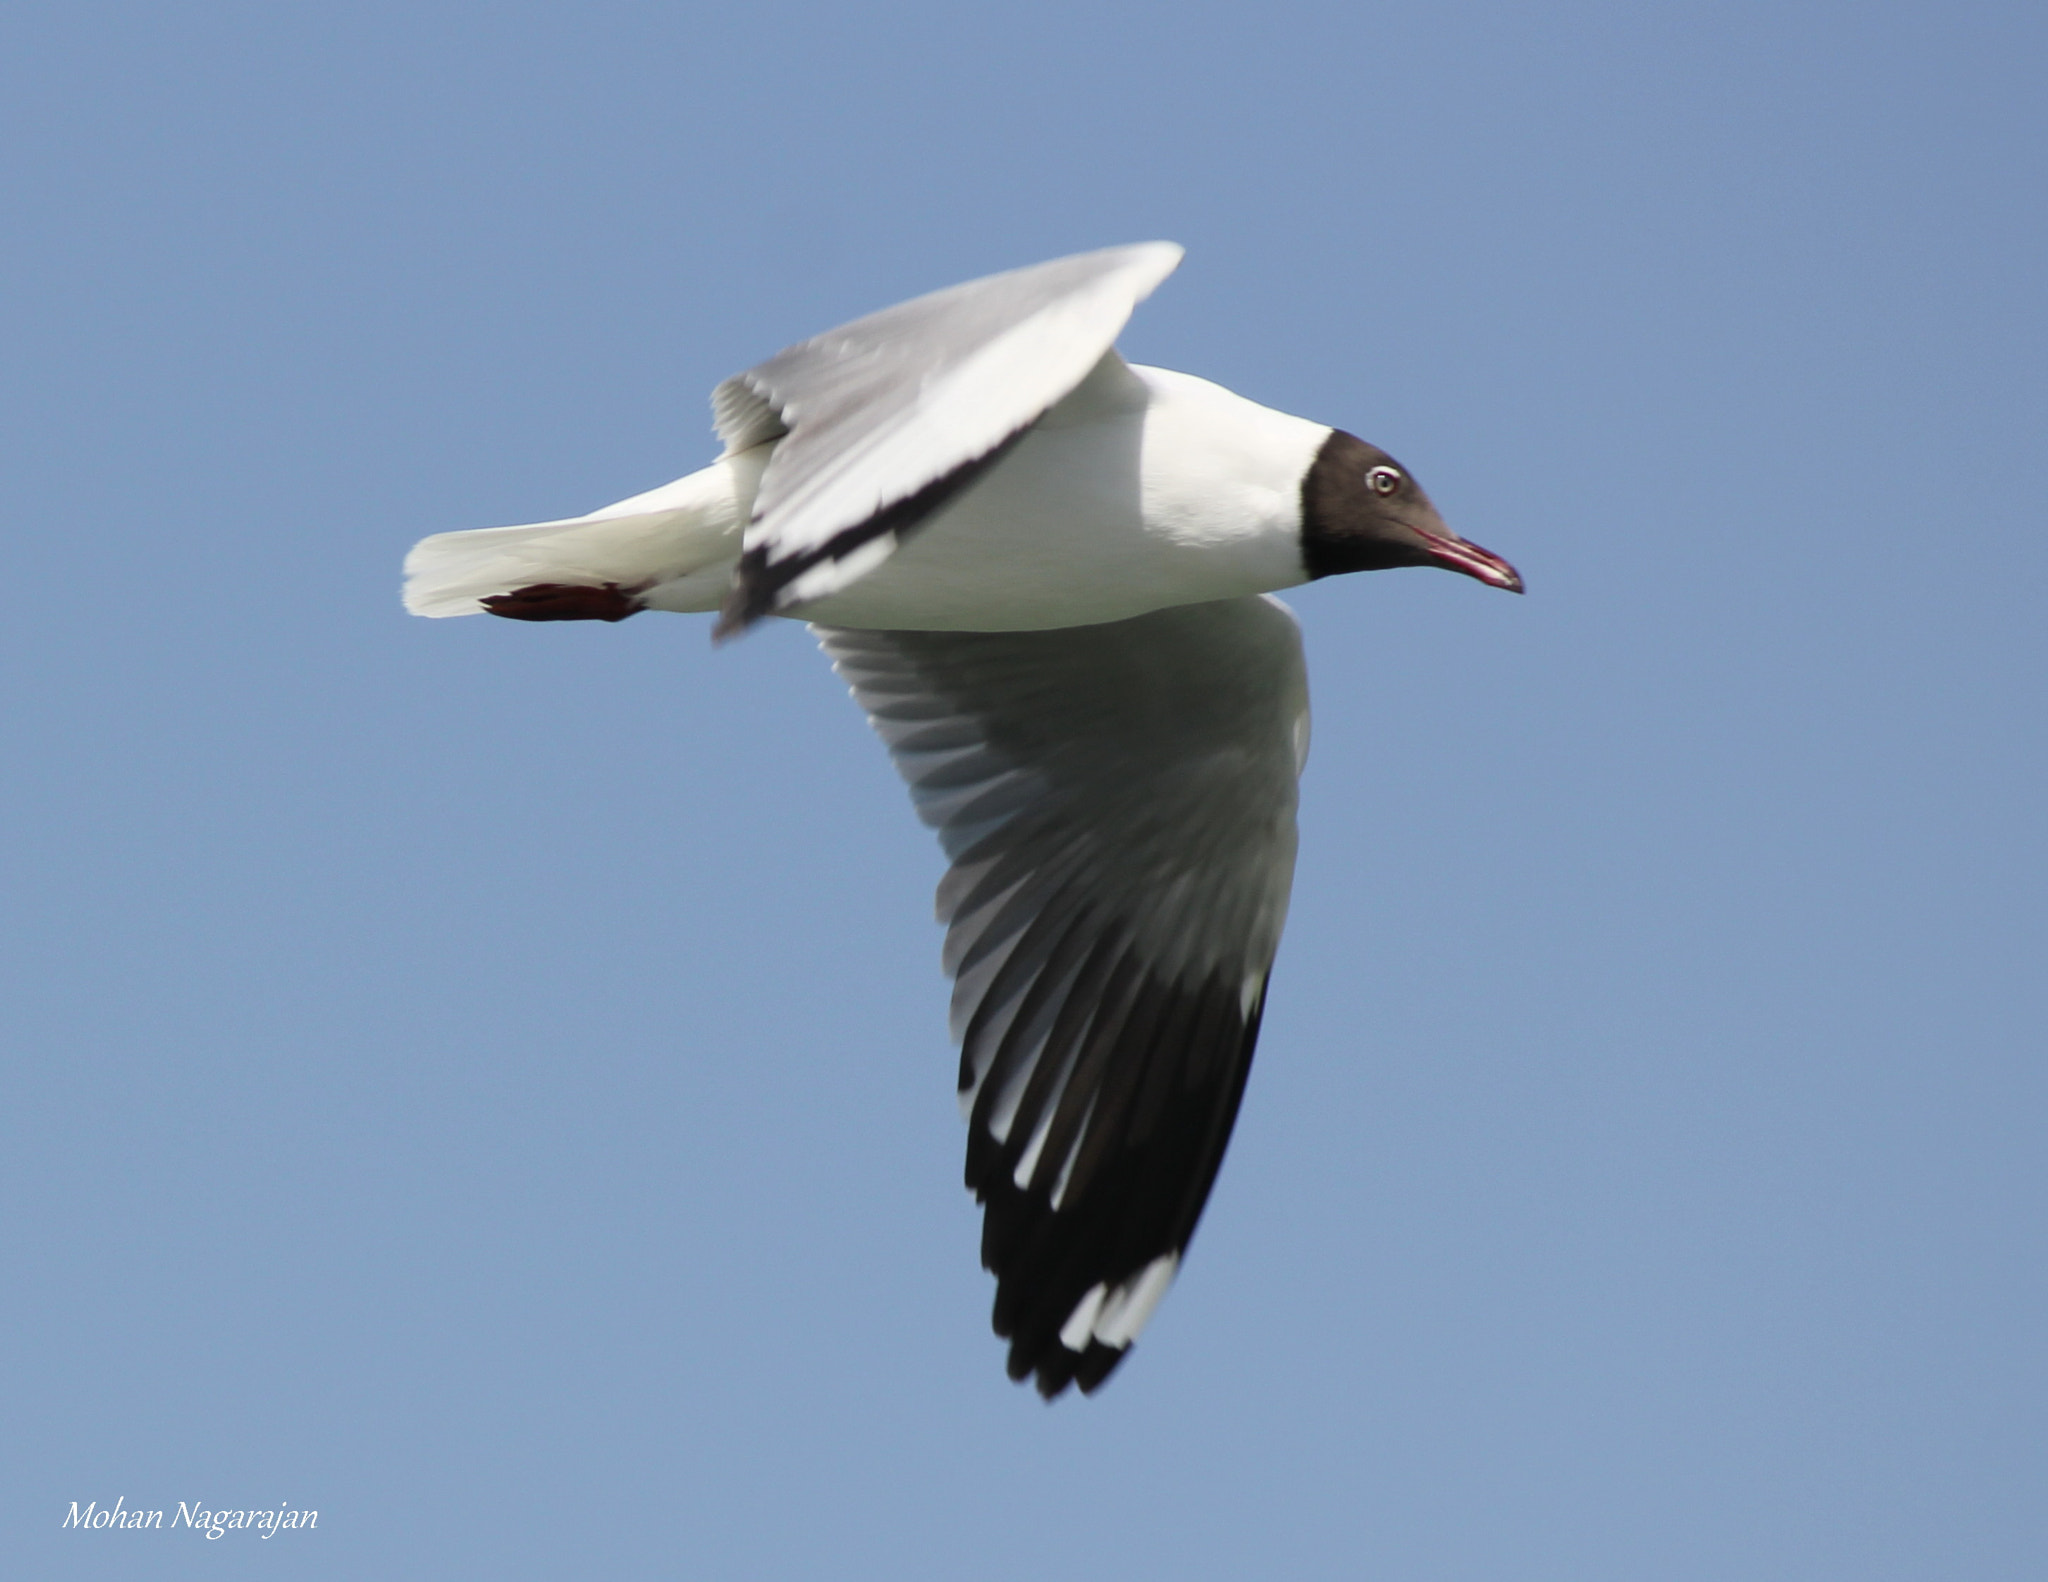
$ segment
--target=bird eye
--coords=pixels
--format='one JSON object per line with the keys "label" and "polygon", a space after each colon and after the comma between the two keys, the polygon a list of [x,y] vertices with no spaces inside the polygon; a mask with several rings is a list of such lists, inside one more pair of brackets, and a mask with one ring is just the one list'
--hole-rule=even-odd
{"label": "bird eye", "polygon": [[1365,480],[1369,488],[1375,493],[1381,495],[1391,495],[1399,489],[1402,481],[1402,474],[1398,469],[1390,466],[1380,465],[1369,469],[1365,475]]}

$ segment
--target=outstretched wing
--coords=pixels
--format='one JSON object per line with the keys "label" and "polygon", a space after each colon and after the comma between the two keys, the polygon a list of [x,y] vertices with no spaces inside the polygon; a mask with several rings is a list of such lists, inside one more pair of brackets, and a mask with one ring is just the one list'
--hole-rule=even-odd
{"label": "outstretched wing", "polygon": [[1218,1170],[1239,1105],[1292,882],[1297,788],[1309,732],[1306,680],[1297,623],[1277,599],[1253,598],[1165,609],[1109,625],[992,633],[817,629],[822,644],[889,748],[923,819],[936,828],[952,865],[938,892],[969,1141],[965,1180],[985,1207],[982,1261],[998,1278],[993,1328],[1011,1341],[1009,1372],[1052,1397],[1073,1380],[1089,1392],[1115,1368],[1172,1279]]}
{"label": "outstretched wing", "polygon": [[761,483],[734,584],[721,611],[721,636],[770,613],[840,590],[882,562],[900,539],[968,485],[1051,406],[1075,388],[1110,348],[1133,309],[1180,262],[1181,247],[1160,241],[1081,254],[964,283],[873,314],[794,346],[720,385],[712,397],[717,430],[730,453],[779,438]]}

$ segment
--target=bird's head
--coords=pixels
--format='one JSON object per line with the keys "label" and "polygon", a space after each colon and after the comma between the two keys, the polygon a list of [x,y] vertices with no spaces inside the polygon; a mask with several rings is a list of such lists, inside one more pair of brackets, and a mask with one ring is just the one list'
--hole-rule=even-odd
{"label": "bird's head", "polygon": [[1302,555],[1310,577],[1406,566],[1440,566],[1518,594],[1525,590],[1521,576],[1505,560],[1451,532],[1413,477],[1387,453],[1342,430],[1332,430],[1302,481]]}

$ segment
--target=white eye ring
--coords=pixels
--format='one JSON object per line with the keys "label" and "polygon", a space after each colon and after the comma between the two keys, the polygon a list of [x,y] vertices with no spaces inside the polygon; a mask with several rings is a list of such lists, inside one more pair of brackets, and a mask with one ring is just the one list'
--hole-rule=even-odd
{"label": "white eye ring", "polygon": [[1369,469],[1365,475],[1366,484],[1371,491],[1382,496],[1394,494],[1401,485],[1402,475],[1398,469],[1390,466],[1380,465]]}

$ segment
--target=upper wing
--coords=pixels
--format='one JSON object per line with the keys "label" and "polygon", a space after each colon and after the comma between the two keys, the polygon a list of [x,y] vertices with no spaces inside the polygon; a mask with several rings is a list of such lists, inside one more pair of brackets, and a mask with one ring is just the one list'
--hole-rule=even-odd
{"label": "upper wing", "polygon": [[780,438],[761,483],[735,582],[721,612],[720,635],[744,626],[763,615],[837,591],[880,564],[906,534],[974,479],[1011,442],[1081,381],[1110,347],[1135,306],[1179,264],[1181,247],[1157,241],[1076,255],[962,284],[883,310],[802,343],[719,385],[713,397],[716,426],[730,453]]}
{"label": "upper wing", "polygon": [[1255,598],[1165,609],[1109,625],[985,634],[817,629],[821,642],[883,739],[953,864],[938,893],[970,1131],[966,1181],[986,1206],[982,1260],[998,1277],[993,1327],[1012,1342],[1008,1369],[1053,1396],[1072,1379],[1091,1391],[1117,1364],[1170,1281],[1208,1195],[1237,1113],[1292,882],[1297,780],[1309,733],[1306,680],[1297,623],[1277,599]]}

